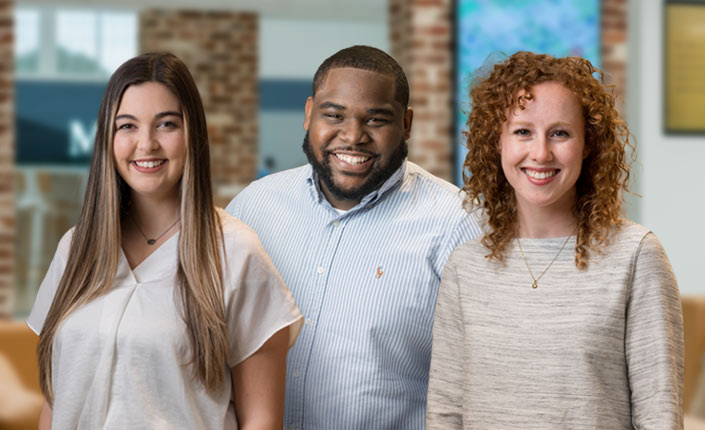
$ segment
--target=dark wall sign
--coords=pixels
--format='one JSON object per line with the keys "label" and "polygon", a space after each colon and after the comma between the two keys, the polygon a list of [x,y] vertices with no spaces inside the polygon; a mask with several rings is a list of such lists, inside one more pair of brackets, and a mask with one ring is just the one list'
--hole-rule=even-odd
{"label": "dark wall sign", "polygon": [[16,135],[16,163],[20,165],[27,164],[47,164],[84,165],[89,163],[93,148],[97,115],[106,83],[59,82],[51,81],[17,81],[15,85]]}
{"label": "dark wall sign", "polygon": [[260,109],[263,111],[290,111],[303,112],[304,107],[306,100],[312,93],[312,84],[311,80],[295,80],[273,79],[263,79],[259,81],[260,101]]}

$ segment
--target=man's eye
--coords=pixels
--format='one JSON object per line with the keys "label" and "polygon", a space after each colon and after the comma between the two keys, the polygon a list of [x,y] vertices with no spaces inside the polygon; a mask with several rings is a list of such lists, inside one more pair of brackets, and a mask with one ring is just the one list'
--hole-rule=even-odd
{"label": "man's eye", "polygon": [[338,114],[334,113],[324,113],[323,115],[327,118],[329,119],[338,120],[342,118],[342,116]]}
{"label": "man's eye", "polygon": [[377,126],[382,125],[387,123],[389,122],[385,119],[379,118],[371,118],[367,121],[369,125]]}

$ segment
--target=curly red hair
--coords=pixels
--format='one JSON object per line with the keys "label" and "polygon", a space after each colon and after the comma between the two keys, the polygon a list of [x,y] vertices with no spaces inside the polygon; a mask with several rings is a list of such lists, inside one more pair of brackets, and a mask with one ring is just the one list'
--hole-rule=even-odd
{"label": "curly red hair", "polygon": [[576,186],[575,213],[578,225],[575,252],[575,264],[580,269],[585,269],[591,252],[599,253],[608,245],[611,233],[621,225],[622,191],[628,191],[629,169],[625,147],[635,148],[630,141],[628,128],[616,109],[613,87],[604,85],[604,74],[587,60],[579,57],[556,58],[548,55],[525,52],[518,52],[495,66],[488,77],[473,83],[470,93],[472,108],[467,124],[469,131],[465,133],[468,151],[463,170],[464,190],[467,194],[466,203],[481,205],[486,211],[489,228],[481,242],[490,252],[486,257],[503,262],[505,249],[517,233],[517,209],[515,195],[502,170],[499,146],[502,125],[507,119],[507,111],[515,106],[523,110],[525,102],[532,98],[531,88],[537,84],[550,81],[560,83],[575,94],[583,110],[585,122],[585,146],[586,154]]}

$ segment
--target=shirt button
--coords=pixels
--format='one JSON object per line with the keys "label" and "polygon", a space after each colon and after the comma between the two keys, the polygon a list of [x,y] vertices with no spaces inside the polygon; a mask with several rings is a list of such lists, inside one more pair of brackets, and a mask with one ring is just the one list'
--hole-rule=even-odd
{"label": "shirt button", "polygon": [[333,225],[334,227],[338,227],[340,224],[341,223],[337,220],[335,220],[334,222],[333,220]]}
{"label": "shirt button", "polygon": [[305,321],[305,325],[309,326],[312,325],[312,320],[310,319],[306,319]]}
{"label": "shirt button", "polygon": [[324,269],[323,267],[318,267],[317,269],[317,273],[319,274],[323,274],[325,270]]}
{"label": "shirt button", "polygon": [[291,424],[290,426],[289,424],[289,428],[290,430],[294,430],[296,429],[296,425],[295,424]]}
{"label": "shirt button", "polygon": [[300,372],[297,370],[296,369],[293,373],[293,376],[297,378],[300,376]]}

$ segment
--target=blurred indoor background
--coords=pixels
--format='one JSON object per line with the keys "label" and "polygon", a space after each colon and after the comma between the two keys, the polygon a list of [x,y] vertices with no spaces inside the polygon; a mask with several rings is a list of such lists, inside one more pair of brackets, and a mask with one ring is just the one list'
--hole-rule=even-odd
{"label": "blurred indoor background", "polygon": [[[61,235],[75,223],[82,203],[99,104],[109,76],[124,60],[143,52],[169,50],[183,59],[196,79],[207,110],[216,200],[221,207],[253,179],[307,162],[301,150],[304,101],[310,95],[312,75],[323,60],[341,48],[355,44],[373,45],[392,54],[403,66],[409,78],[414,119],[409,158],[442,178],[459,183],[464,152],[459,140],[467,114],[467,83],[487,65],[518,50],[587,57],[606,72],[608,82],[614,84],[623,114],[637,143],[637,161],[633,168],[633,190],[641,196],[628,196],[627,216],[651,228],[663,243],[676,273],[687,314],[687,366],[686,407],[705,418],[705,348],[705,283],[701,279],[700,265],[704,260],[705,231],[699,227],[705,206],[699,171],[705,161],[705,1],[623,0],[198,0],[0,0],[0,316],[10,321],[26,318]],[[7,338],[0,338],[0,351],[14,347]]]}

